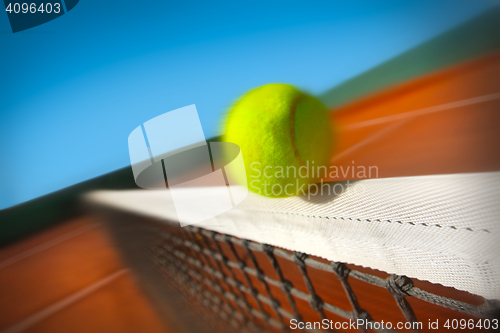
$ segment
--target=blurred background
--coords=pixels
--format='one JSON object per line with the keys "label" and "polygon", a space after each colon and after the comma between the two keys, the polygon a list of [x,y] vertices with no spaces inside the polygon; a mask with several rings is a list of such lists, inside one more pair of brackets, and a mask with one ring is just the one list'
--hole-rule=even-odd
{"label": "blurred background", "polygon": [[126,137],[137,125],[167,111],[196,103],[206,138],[221,134],[220,121],[224,111],[236,97],[253,87],[272,82],[290,83],[317,95],[468,20],[492,7],[497,1],[440,0],[436,1],[357,1],[293,2],[285,1],[236,3],[232,1],[213,3],[204,2],[140,1],[101,2],[85,0],[66,15],[40,26],[15,34],[11,33],[6,13],[0,20],[2,45],[1,62],[2,70],[0,120],[3,125],[0,140],[2,185],[0,189],[0,209],[4,209],[129,165]]}
{"label": "blurred background", "polygon": [[[108,1],[82,0],[71,12],[40,26],[13,34],[6,14],[0,15],[0,36],[2,48],[0,55],[0,125],[0,246],[0,332],[21,331],[28,327],[36,331],[53,331],[57,326],[63,330],[79,322],[67,316],[42,329],[16,324],[36,321],[41,311],[65,306],[59,302],[69,295],[86,295],[106,281],[121,281],[122,286],[100,298],[104,310],[116,314],[112,319],[99,321],[94,305],[89,304],[85,317],[97,323],[87,329],[102,328],[105,322],[116,331],[134,331],[131,327],[149,327],[145,331],[160,331],[164,329],[127,274],[97,221],[78,216],[81,208],[74,204],[81,193],[95,188],[135,188],[129,165],[127,139],[130,132],[140,124],[165,112],[192,104],[196,104],[206,138],[216,137],[221,134],[221,121],[226,110],[237,97],[253,87],[272,82],[289,83],[320,97],[332,110],[367,92],[372,88],[347,89],[347,94],[333,95],[329,91],[424,44],[497,10],[498,0],[467,0],[291,1],[208,2],[204,1]],[[497,44],[473,39],[463,43],[481,43],[475,48],[463,47],[460,38],[441,45],[448,51],[434,51],[431,61],[424,59],[410,69],[395,69],[392,76],[374,79],[379,84],[388,85],[496,48]],[[51,272],[42,264],[34,272],[17,265],[30,259],[33,266],[42,261],[34,257],[43,251],[59,269]],[[56,294],[35,300],[38,290],[60,289]],[[134,303],[141,309],[121,309],[117,305]],[[24,287],[34,283],[33,276],[41,284],[37,290]],[[25,238],[51,226],[48,232]],[[130,327],[123,324],[123,317],[131,321]],[[45,249],[63,245],[68,247],[49,250]],[[70,223],[52,226],[70,219]],[[66,243],[69,238],[77,243]]]}

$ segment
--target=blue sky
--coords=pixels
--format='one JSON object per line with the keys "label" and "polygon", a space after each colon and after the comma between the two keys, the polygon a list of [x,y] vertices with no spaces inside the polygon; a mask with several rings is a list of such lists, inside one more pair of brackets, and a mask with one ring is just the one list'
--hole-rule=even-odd
{"label": "blue sky", "polygon": [[134,128],[152,118],[168,111],[196,103],[206,138],[221,134],[221,117],[233,100],[250,88],[272,82],[290,83],[314,94],[318,94],[490,8],[496,2],[483,0],[329,1],[229,1],[225,2],[191,1],[115,1],[82,0],[74,9],[56,20],[23,32],[11,34],[6,13],[0,15],[0,125],[0,209],[5,208],[129,165],[127,137]]}

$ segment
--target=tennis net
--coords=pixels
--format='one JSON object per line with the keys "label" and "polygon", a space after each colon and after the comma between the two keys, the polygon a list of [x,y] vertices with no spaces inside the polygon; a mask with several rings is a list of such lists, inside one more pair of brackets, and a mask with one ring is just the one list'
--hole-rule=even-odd
{"label": "tennis net", "polygon": [[401,276],[339,262],[334,262],[300,252],[295,252],[197,227],[189,226],[184,228],[155,219],[117,210],[105,209],[105,217],[112,233],[126,260],[136,273],[145,288],[165,314],[165,318],[172,318],[181,323],[177,331],[196,332],[231,331],[252,332],[286,332],[303,326],[306,331],[328,330],[333,331],[386,332],[404,331],[419,332],[428,330],[430,324],[439,320],[440,330],[445,326],[478,330],[478,323],[483,329],[495,326],[500,306],[500,302]]}

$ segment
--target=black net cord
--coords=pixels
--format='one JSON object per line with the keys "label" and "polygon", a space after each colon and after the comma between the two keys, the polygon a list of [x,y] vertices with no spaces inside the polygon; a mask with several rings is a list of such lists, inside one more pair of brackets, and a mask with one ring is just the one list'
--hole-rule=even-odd
{"label": "black net cord", "polygon": [[[235,291],[233,286],[228,282],[228,278],[223,270],[220,262],[216,260],[212,257],[210,257],[202,251],[194,251],[197,255],[201,254],[201,255],[205,260],[207,266],[221,273],[222,280],[225,284],[230,292],[235,295],[239,295],[237,293],[242,291],[240,290]],[[198,240],[202,241],[206,248],[207,244],[204,236],[200,233],[189,233],[190,238],[192,239],[195,244],[197,244],[200,249],[203,248],[198,242]],[[247,317],[248,313],[241,304],[241,303],[237,301],[236,303],[239,308],[241,313],[246,314],[243,317],[244,322],[247,323],[250,318]],[[241,293],[240,296],[236,296],[238,300],[242,300],[240,299]],[[246,309],[248,309],[248,304],[246,304]],[[211,278],[214,278],[211,274]],[[217,285],[216,281],[214,285]],[[232,310],[235,311],[235,309]]]}
{"label": "black net cord", "polygon": [[[361,307],[355,294],[353,290],[348,281],[350,272],[351,270],[343,263],[336,262],[332,262],[331,265],[333,271],[340,282],[348,299],[353,311],[354,320],[361,319],[371,321],[373,321],[368,312]],[[359,332],[366,333],[366,328],[364,327],[359,327]]]}
{"label": "black net cord", "polygon": [[[415,287],[410,278],[394,275],[384,279],[371,274],[348,268],[346,264],[338,262],[325,263],[300,252],[291,253],[272,246],[253,242],[191,226],[182,228],[152,223],[127,225],[127,231],[121,230],[137,243],[138,234],[147,234],[142,243],[148,243],[150,252],[143,255],[144,259],[153,261],[160,270],[177,282],[180,288],[192,297],[196,297],[208,309],[240,331],[262,332],[265,327],[260,327],[261,323],[268,329],[278,329],[283,331],[288,329],[287,320],[294,318],[298,321],[304,321],[296,303],[296,299],[307,301],[312,309],[323,319],[327,318],[325,310],[347,319],[364,319],[368,322],[373,322],[370,315],[361,305],[349,281],[355,279],[388,290],[393,296],[401,312],[409,323],[417,323],[417,317],[407,298],[414,297],[434,305],[478,317],[491,318],[497,315],[500,308],[500,303],[495,300],[487,300],[484,304],[477,306],[434,294]],[[316,291],[309,268],[332,273],[332,277],[339,280],[353,311],[346,311],[324,301]],[[307,288],[307,293],[299,290],[286,278],[278,258],[296,263]],[[256,251],[266,255],[278,279],[265,275],[255,255]],[[271,286],[280,288],[288,302],[292,311],[285,310],[271,290]],[[260,295],[253,281],[257,281],[264,287]],[[274,318],[265,310],[264,303],[274,310]],[[227,252],[233,260],[226,256],[222,248],[223,244],[231,253]],[[239,245],[245,253],[244,257],[235,249]],[[412,325],[414,332],[419,332],[416,325]],[[364,327],[357,327],[362,332],[366,331]],[[253,267],[246,264],[248,258]],[[257,279],[252,281],[251,275]]]}
{"label": "black net cord", "polygon": [[411,331],[414,333],[420,333],[420,330],[416,328],[417,318],[412,308],[406,299],[407,296],[409,296],[406,291],[413,288],[413,284],[412,280],[404,276],[393,275],[387,279],[387,288],[392,295],[395,299],[398,306],[402,312],[407,321],[408,322],[412,323],[411,327],[412,327]]}
{"label": "black net cord", "polygon": [[295,262],[298,266],[310,295],[310,299],[309,303],[312,309],[317,312],[322,320],[327,319],[323,309],[324,303],[320,296],[316,292],[307,272],[307,268],[304,261],[307,257],[307,254],[299,252],[295,252],[295,259],[294,257]]}
{"label": "black net cord", "polygon": [[[233,255],[236,259],[239,265],[239,268],[243,274],[248,285],[250,289],[251,294],[256,302],[261,312],[264,316],[264,319],[269,328],[271,327],[270,320],[271,316],[264,308],[262,301],[259,299],[258,295],[259,295],[258,291],[254,286],[252,281],[246,269],[248,268],[244,260],[241,259],[234,246],[229,236],[226,236],[226,243],[229,247]],[[218,243],[215,238],[217,234],[214,231],[213,236],[213,240],[217,245]],[[218,246],[219,252],[223,252],[222,251],[219,244]]]}
{"label": "black net cord", "polygon": [[255,268],[257,272],[257,277],[258,279],[264,287],[268,296],[272,302],[272,306],[284,330],[288,330],[288,326],[285,325],[283,317],[279,311],[281,306],[280,302],[273,296],[271,292],[270,287],[265,278],[264,272],[261,269],[252,251],[250,250],[249,245],[250,244],[248,240],[243,241],[243,245],[247,254]]}
{"label": "black net cord", "polygon": [[291,289],[292,291],[293,285],[289,281],[284,278],[282,271],[276,258],[274,254],[274,247],[264,244],[263,249],[264,252],[268,257],[278,277],[281,284],[281,288],[287,298],[290,305],[294,314],[295,319],[300,322],[302,321],[302,318],[298,311],[295,301],[291,294]]}

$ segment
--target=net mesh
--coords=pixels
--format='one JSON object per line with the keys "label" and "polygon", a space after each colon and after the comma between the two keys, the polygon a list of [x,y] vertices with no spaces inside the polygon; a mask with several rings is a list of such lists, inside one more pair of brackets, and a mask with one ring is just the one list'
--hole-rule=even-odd
{"label": "net mesh", "polygon": [[403,331],[421,332],[425,330],[428,321],[435,318],[475,319],[480,318],[498,318],[500,303],[494,300],[487,300],[443,287],[431,291],[415,286],[419,282],[404,276],[390,275],[381,272],[339,262],[332,262],[303,253],[290,251],[190,226],[182,228],[177,226],[143,218],[114,214],[109,220],[110,228],[124,256],[151,294],[180,320],[184,322],[183,330],[196,332],[227,331],[257,332],[268,331],[278,332],[290,330],[292,320],[299,322],[320,322],[324,319],[333,324],[327,328],[331,331],[343,331],[333,328],[335,323],[354,321],[364,323],[356,326],[355,331],[393,332],[399,330],[378,325],[383,321],[404,322]]}

